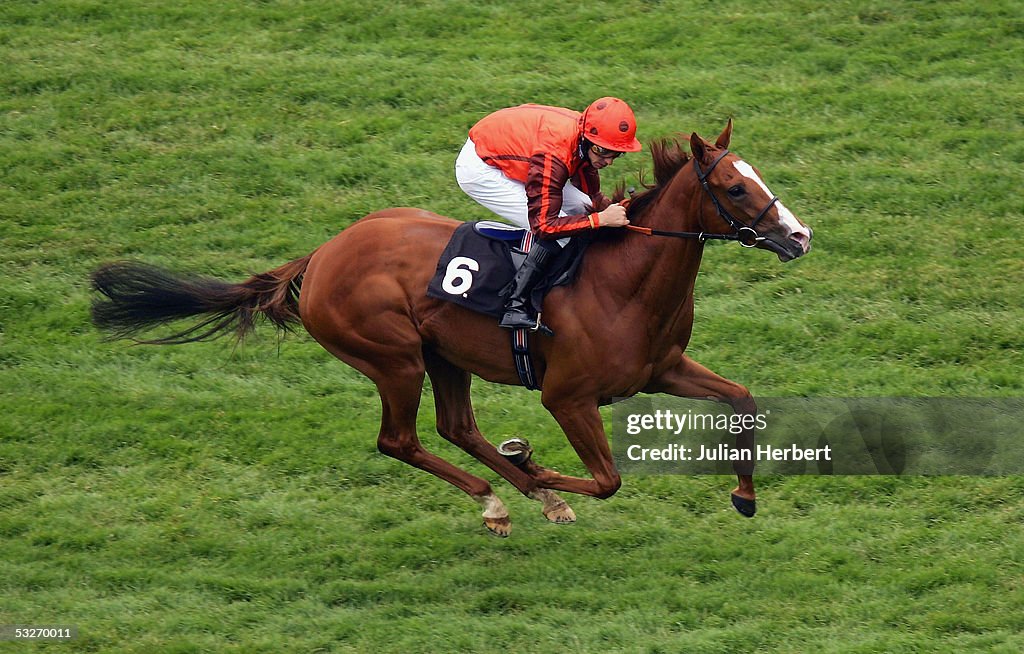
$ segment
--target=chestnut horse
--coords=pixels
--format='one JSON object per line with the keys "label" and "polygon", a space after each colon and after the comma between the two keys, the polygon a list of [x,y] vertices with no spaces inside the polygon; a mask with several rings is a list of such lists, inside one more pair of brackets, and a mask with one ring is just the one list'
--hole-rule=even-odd
{"label": "chestnut horse", "polygon": [[[735,413],[756,414],[755,404],[746,387],[717,375],[685,355],[693,320],[693,290],[706,238],[728,239],[774,252],[785,262],[808,252],[812,232],[772,195],[755,169],[728,150],[732,121],[713,144],[692,133],[689,156],[676,141],[652,143],[655,185],[633,198],[628,207],[629,229],[602,229],[588,248],[574,284],[553,289],[544,301],[543,315],[554,336],[535,334],[531,340],[542,400],[593,478],[566,476],[529,460],[519,462],[484,439],[476,424],[469,394],[472,374],[496,383],[519,385],[508,334],[494,319],[425,295],[441,253],[459,222],[415,208],[391,208],[367,215],[309,255],[239,284],[180,277],[143,264],[114,263],[95,271],[92,283],[102,295],[93,305],[94,322],[124,338],[150,326],[189,316],[207,316],[198,326],[147,343],[181,343],[214,337],[235,329],[241,338],[261,314],[283,329],[298,321],[329,352],[375,382],[383,405],[378,447],[383,453],[427,471],[463,490],[482,505],[485,525],[493,532],[506,537],[512,528],[507,510],[488,482],[425,450],[416,433],[416,421],[425,374],[432,380],[438,433],[502,476],[524,495],[542,503],[542,512],[551,522],[575,522],[575,514],[555,490],[608,499],[621,485],[598,407],[638,393],[661,393],[728,403]],[[731,494],[734,507],[749,518],[756,510],[752,463],[735,467],[739,482]],[[753,432],[738,435],[737,447],[752,447]]]}

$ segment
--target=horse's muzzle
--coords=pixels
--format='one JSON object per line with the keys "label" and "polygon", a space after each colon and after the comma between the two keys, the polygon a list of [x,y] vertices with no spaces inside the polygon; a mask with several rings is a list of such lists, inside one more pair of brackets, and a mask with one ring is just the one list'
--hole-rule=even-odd
{"label": "horse's muzzle", "polygon": [[798,258],[810,251],[811,243],[811,231],[808,227],[807,234],[796,232],[784,238],[778,239],[773,236],[768,236],[760,243],[760,247],[764,248],[776,253],[781,262],[787,262]]}

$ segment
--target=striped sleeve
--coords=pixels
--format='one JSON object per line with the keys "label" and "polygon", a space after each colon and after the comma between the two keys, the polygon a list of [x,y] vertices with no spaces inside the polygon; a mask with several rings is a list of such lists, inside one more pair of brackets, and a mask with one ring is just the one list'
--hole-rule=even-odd
{"label": "striped sleeve", "polygon": [[604,195],[600,190],[600,180],[598,172],[591,166],[584,164],[573,177],[572,181],[577,187],[591,198],[593,207],[595,211],[602,211],[608,207],[611,203],[611,199]]}
{"label": "striped sleeve", "polygon": [[539,153],[531,157],[525,186],[528,205],[528,216],[531,228],[538,238],[548,240],[561,238],[592,230],[591,223],[586,214],[570,216],[559,216],[563,198],[562,189],[569,180],[569,173],[566,164],[556,157],[546,153]]}

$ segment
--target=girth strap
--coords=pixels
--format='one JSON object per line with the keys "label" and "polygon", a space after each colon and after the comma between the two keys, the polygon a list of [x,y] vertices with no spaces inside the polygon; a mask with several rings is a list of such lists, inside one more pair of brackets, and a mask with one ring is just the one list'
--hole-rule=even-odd
{"label": "girth strap", "polygon": [[523,328],[519,328],[512,331],[512,350],[518,376],[524,387],[530,390],[539,390],[540,386],[537,381],[529,347],[529,339],[528,335],[530,330]]}
{"label": "girth strap", "polygon": [[[537,381],[529,347],[529,330],[525,328],[518,328],[511,331],[512,351],[517,373],[523,386],[529,390],[539,390],[540,386]],[[528,254],[534,245],[535,238],[531,230],[526,230],[520,246],[520,251]]]}

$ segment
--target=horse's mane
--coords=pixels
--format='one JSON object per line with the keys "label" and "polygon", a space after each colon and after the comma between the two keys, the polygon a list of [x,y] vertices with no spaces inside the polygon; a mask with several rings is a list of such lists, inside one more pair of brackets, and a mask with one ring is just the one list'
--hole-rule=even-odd
{"label": "horse's mane", "polygon": [[[630,219],[641,214],[660,194],[660,193],[680,169],[690,161],[691,157],[684,149],[679,139],[665,139],[651,142],[650,146],[654,169],[655,185],[642,184],[647,190],[631,198],[627,211],[627,215]],[[625,197],[625,187],[623,183],[615,188],[612,198],[612,202],[621,202]]]}

